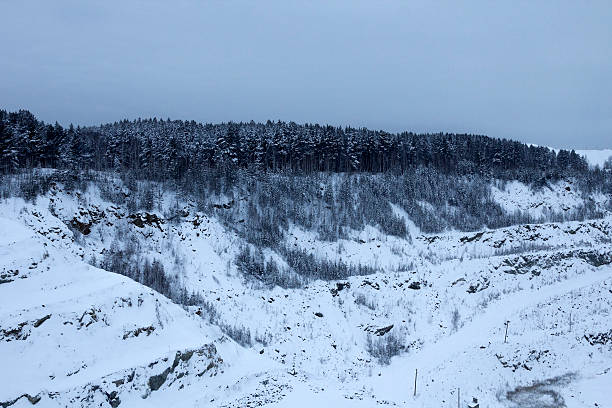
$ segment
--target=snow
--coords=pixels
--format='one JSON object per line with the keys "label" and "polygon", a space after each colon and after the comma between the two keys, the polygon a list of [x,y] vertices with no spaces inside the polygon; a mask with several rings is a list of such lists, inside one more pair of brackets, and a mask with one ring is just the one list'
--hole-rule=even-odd
{"label": "snow", "polygon": [[[554,183],[550,183],[543,187],[536,190],[518,181],[513,181],[505,183],[503,189],[493,185],[491,190],[493,200],[500,204],[507,214],[513,214],[517,211],[527,214],[535,220],[543,219],[545,215],[554,213],[559,214],[568,213],[579,208],[586,201],[582,194],[578,189],[576,183],[571,180],[564,180]],[[600,194],[592,194],[589,198],[601,209],[603,210],[610,198]]]}
{"label": "snow", "polygon": [[[3,370],[0,374],[0,384],[12,382],[16,385],[10,392],[15,395],[36,390],[41,382],[51,387],[61,389],[75,386],[106,374],[150,362],[150,358],[174,349],[190,348],[213,337],[215,330],[203,328],[197,320],[187,318],[179,307],[151,291],[122,276],[95,269],[73,257],[56,254],[49,248],[49,257],[38,261],[37,266],[19,275],[21,279],[0,286],[2,327],[13,328],[26,321],[34,321],[50,314],[49,319],[36,328],[31,327],[27,342],[13,341],[2,344],[6,367],[19,367],[19,370]],[[23,240],[1,247],[5,251],[43,250],[42,245],[31,240]],[[154,335],[144,336],[136,341],[121,339],[128,330],[147,326],[155,327]],[[0,229],[7,230],[15,225],[13,221],[0,218]],[[69,376],[61,375],[75,371],[79,372]]]}
{"label": "snow", "polygon": [[[151,212],[162,219],[161,224],[136,227],[128,221],[128,209],[105,201],[95,187],[70,195],[59,185],[32,204],[13,198],[0,202],[0,232],[0,258],[0,353],[4,363],[0,373],[0,402],[11,401],[25,394],[42,398],[35,406],[108,406],[115,390],[122,406],[269,407],[331,406],[346,407],[396,406],[455,407],[460,387],[462,407],[476,396],[483,407],[520,406],[520,398],[561,398],[567,407],[612,406],[608,389],[612,379],[612,341],[590,344],[586,336],[609,332],[612,307],[612,218],[559,223],[527,224],[492,230],[423,234],[396,205],[392,209],[406,220],[410,235],[405,238],[387,236],[373,225],[350,233],[348,239],[324,243],[313,233],[292,225],[286,233],[287,242],[323,258],[376,267],[378,272],[334,282],[314,281],[299,289],[267,288],[245,280],[232,261],[244,241],[215,218],[198,212],[193,202],[180,202],[188,214],[177,222],[163,221],[164,208]],[[216,315],[209,323],[206,307],[184,307],[123,276],[87,264],[94,256],[99,258],[116,240],[135,243],[143,257],[156,258],[189,290],[201,295]],[[521,209],[536,218],[546,211],[569,211],[585,202],[569,179],[535,192],[520,183],[508,183],[505,189],[494,187],[493,198],[509,213]],[[404,348],[385,365],[368,353],[368,341],[387,340],[392,335],[400,339]],[[250,330],[254,345],[239,346],[220,330],[225,326]],[[91,233],[80,236],[68,227],[72,219],[91,224]],[[158,390],[150,388],[149,379],[169,370],[168,378]],[[166,191],[164,206],[175,205],[176,196]],[[176,356],[195,351],[171,369]],[[25,396],[11,406],[31,406]],[[412,395],[415,368],[418,372],[416,397]],[[384,336],[376,336],[376,330],[394,325]],[[505,321],[509,321],[507,344],[504,340]],[[265,256],[278,257],[270,248]]]}
{"label": "snow", "polygon": [[576,153],[580,155],[585,157],[588,163],[592,166],[598,166],[602,168],[604,164],[612,155],[612,149],[603,149],[599,150],[576,150]]}

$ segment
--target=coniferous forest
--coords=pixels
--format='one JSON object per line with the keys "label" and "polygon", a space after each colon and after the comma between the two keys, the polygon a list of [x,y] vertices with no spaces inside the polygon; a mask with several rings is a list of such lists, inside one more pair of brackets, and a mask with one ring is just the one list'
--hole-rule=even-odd
{"label": "coniferous forest", "polygon": [[561,150],[557,153],[547,148],[478,135],[441,133],[433,134],[416,134],[407,132],[396,134],[379,131],[308,124],[300,125],[290,122],[200,124],[192,121],[153,119],[117,122],[94,127],[63,128],[59,124],[51,125],[38,121],[29,111],[9,112],[0,109],[1,166],[4,172],[22,168],[41,166],[100,170],[131,171],[141,177],[160,180],[171,179],[180,180],[204,169],[256,169],[263,172],[285,172],[310,173],[314,172],[403,173],[419,167],[428,167],[445,174],[476,174],[499,179],[515,179],[531,183],[543,177],[556,178],[580,174],[588,171],[585,160],[572,151]]}
{"label": "coniferous forest", "polygon": [[[89,171],[117,172],[133,186],[142,181],[167,183],[197,201],[201,211],[215,212],[225,223],[245,236],[250,243],[270,247],[277,247],[290,223],[316,231],[321,239],[333,240],[345,236],[348,230],[360,230],[366,225],[376,225],[388,235],[407,236],[406,220],[391,207],[396,204],[423,232],[438,232],[446,229],[473,230],[485,227],[496,228],[520,223],[592,218],[602,215],[588,200],[579,210],[534,219],[523,213],[507,214],[491,197],[491,186],[517,180],[537,189],[564,178],[576,179],[583,194],[598,191],[608,194],[612,191],[610,172],[598,168],[590,169],[584,158],[572,151],[557,151],[514,141],[477,135],[438,133],[434,134],[392,133],[362,129],[280,122],[203,124],[192,121],[149,119],[128,120],[91,127],[67,127],[43,123],[27,110],[16,112],[0,111],[0,167],[4,175],[39,167],[62,169],[81,178]],[[130,205],[134,209],[153,209],[152,191],[140,191]],[[213,197],[226,197],[224,208],[209,199]]]}
{"label": "coniferous forest", "polygon": [[2,49],[0,62],[0,336],[0,408],[34,407],[337,408],[396,407],[612,408],[612,104],[612,0],[545,2],[492,2],[378,1],[32,1],[0,2]]}

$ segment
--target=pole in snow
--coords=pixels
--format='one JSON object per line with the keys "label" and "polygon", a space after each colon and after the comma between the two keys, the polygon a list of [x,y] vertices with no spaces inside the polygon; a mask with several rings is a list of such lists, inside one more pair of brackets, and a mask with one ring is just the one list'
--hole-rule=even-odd
{"label": "pole in snow", "polygon": [[414,396],[416,396],[417,386],[417,381],[418,369],[415,369],[415,373],[414,388]]}
{"label": "pole in snow", "polygon": [[508,327],[510,321],[509,320],[505,322],[505,332],[504,343],[508,342],[507,341]]}

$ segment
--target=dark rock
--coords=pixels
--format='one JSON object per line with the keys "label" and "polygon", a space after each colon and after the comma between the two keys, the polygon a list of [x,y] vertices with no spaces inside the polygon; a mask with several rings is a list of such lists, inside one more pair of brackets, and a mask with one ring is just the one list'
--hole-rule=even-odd
{"label": "dark rock", "polygon": [[465,236],[460,239],[460,242],[464,243],[468,242],[472,242],[480,239],[484,234],[484,232],[480,232],[471,237]]}
{"label": "dark rock", "polygon": [[117,408],[120,404],[121,402],[118,396],[118,395],[117,391],[113,391],[110,393],[105,393],[108,402],[111,406],[113,408]]}
{"label": "dark rock", "polygon": [[408,287],[409,288],[414,290],[418,290],[421,289],[421,283],[417,281],[414,281],[413,283],[412,281]]}
{"label": "dark rock", "polygon": [[231,209],[235,202],[233,199],[230,202],[222,204],[213,204],[213,207],[217,209]]}
{"label": "dark rock", "polygon": [[163,224],[163,220],[155,214],[147,213],[139,213],[133,214],[128,216],[129,222],[136,226],[136,227],[143,228],[146,226],[144,225],[155,227],[159,229],[159,230],[163,232],[161,224]]}
{"label": "dark rock", "polygon": [[13,405],[19,401],[20,399],[25,398],[33,405],[37,404],[41,399],[41,398],[40,394],[39,394],[32,396],[31,395],[26,393],[27,394],[22,394],[22,395],[13,400],[5,401],[4,402],[0,401],[0,407],[3,408],[7,408]]}
{"label": "dark rock", "polygon": [[379,284],[374,282],[374,283],[367,280],[364,280],[361,285],[362,287],[367,285],[368,286],[372,287],[373,289],[378,290],[380,289],[380,285]]}
{"label": "dark rock", "polygon": [[37,328],[41,325],[47,320],[51,317],[51,314],[49,314],[39,319],[35,322],[34,322],[33,326],[36,328]]}
{"label": "dark rock", "polygon": [[23,340],[27,339],[29,335],[29,330],[22,330],[27,324],[27,322],[21,322],[16,328],[0,330],[0,338],[6,341],[19,340]]}
{"label": "dark rock", "polygon": [[141,333],[146,333],[146,336],[149,336],[155,329],[156,328],[152,326],[148,326],[148,327],[139,328],[127,332],[123,335],[123,339],[125,340],[130,337],[138,337]]}
{"label": "dark rock", "polygon": [[395,325],[391,325],[381,328],[375,330],[374,334],[378,336],[382,336],[388,333],[394,326]]}
{"label": "dark rock", "polygon": [[611,330],[607,332],[603,332],[595,334],[585,334],[584,337],[590,345],[594,345],[598,344],[601,345],[605,345],[609,343],[612,343],[612,330]]}
{"label": "dark rock", "polygon": [[92,222],[86,223],[82,222],[78,220],[74,217],[70,222],[71,227],[72,227],[77,230],[84,235],[88,235],[91,231]]}
{"label": "dark rock", "polygon": [[334,297],[338,295],[338,291],[339,292],[346,288],[350,288],[350,282],[339,282],[337,283],[336,284],[336,288],[332,288],[330,291],[332,295]]}
{"label": "dark rock", "polygon": [[118,380],[112,381],[113,384],[118,387],[121,385],[122,385],[126,382],[125,381],[124,379],[120,379]]}

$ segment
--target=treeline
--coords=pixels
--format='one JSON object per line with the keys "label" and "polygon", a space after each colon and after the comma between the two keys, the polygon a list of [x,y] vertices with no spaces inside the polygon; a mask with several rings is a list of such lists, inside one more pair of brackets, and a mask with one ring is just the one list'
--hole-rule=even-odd
{"label": "treeline", "polygon": [[[213,212],[229,226],[239,231],[249,242],[262,247],[277,248],[291,223],[317,232],[320,239],[331,240],[348,237],[350,230],[362,230],[365,225],[375,225],[389,235],[407,237],[406,220],[391,207],[393,202],[424,232],[438,232],[445,229],[474,230],[484,227],[495,228],[521,223],[591,218],[601,215],[594,203],[586,200],[582,208],[562,214],[547,214],[543,219],[534,219],[523,213],[507,214],[491,197],[491,184],[500,180],[523,180],[538,189],[561,177],[572,176],[577,180],[582,191],[612,194],[612,172],[589,168],[583,159],[574,152],[558,151],[482,136],[446,134],[420,135],[409,133],[395,134],[359,129],[277,122],[206,125],[193,122],[150,119],[120,122],[89,128],[78,128],[44,124],[27,111],[11,113],[0,110],[0,168],[5,172],[38,166],[80,170],[109,170],[117,173],[131,186],[137,180],[165,181],[195,198],[203,211]],[[210,201],[211,196],[234,197],[236,202],[229,208],[217,209]],[[147,190],[143,194],[144,210],[151,211],[155,194]],[[25,197],[36,193],[36,183],[21,183]],[[127,203],[131,212],[138,204],[132,200]]]}
{"label": "treeline", "polygon": [[[117,235],[109,248],[104,249],[100,259],[90,259],[89,263],[99,268],[126,276],[164,295],[176,303],[186,306],[201,305],[204,301],[200,294],[188,291],[181,283],[167,273],[162,262],[156,259],[151,260],[141,255],[142,251],[138,240],[129,236],[125,229],[116,230]],[[86,238],[80,236],[79,231],[73,230],[78,240]],[[183,267],[182,262],[178,266]]]}
{"label": "treeline", "polygon": [[562,150],[557,153],[547,148],[478,135],[441,133],[431,134],[398,133],[308,124],[300,125],[290,122],[201,124],[191,121],[149,119],[119,122],[93,127],[64,129],[59,124],[51,125],[38,121],[29,111],[9,112],[0,109],[0,167],[5,173],[19,168],[42,166],[100,170],[131,171],[140,177],[155,180],[182,179],[199,174],[206,168],[241,169],[251,168],[262,171],[319,172],[337,172],[400,173],[421,167],[433,168],[442,173],[463,175],[476,174],[499,179],[515,179],[530,183],[543,178],[556,178],[588,172],[587,162],[573,151]]}
{"label": "treeline", "polygon": [[283,245],[275,247],[277,254],[281,257],[288,267],[279,267],[273,258],[266,259],[261,247],[256,246],[252,248],[248,246],[242,247],[235,260],[236,266],[247,278],[252,278],[261,282],[268,286],[273,287],[277,285],[284,288],[298,288],[315,279],[328,280],[334,280],[345,279],[351,276],[372,274],[376,272],[376,268],[366,265],[354,265],[346,263],[341,260],[332,260],[317,257],[303,249],[296,249]]}
{"label": "treeline", "polygon": [[[584,200],[584,204],[571,211],[545,212],[543,217],[533,217],[523,212],[507,213],[493,198],[491,192],[492,181],[480,175],[463,176],[443,174],[433,168],[420,168],[397,175],[388,173],[376,174],[336,174],[322,173],[302,175],[282,174],[255,175],[246,171],[239,172],[234,181],[219,184],[217,177],[207,177],[186,187],[190,193],[200,203],[199,207],[239,233],[252,245],[275,248],[283,242],[287,230],[293,225],[317,233],[318,239],[333,241],[352,237],[351,231],[362,231],[367,225],[376,226],[385,234],[410,239],[407,221],[412,221],[422,232],[435,233],[450,229],[469,231],[485,228],[499,228],[517,224],[577,220],[602,217],[602,213],[592,200]],[[228,203],[224,206],[209,203],[210,196],[227,196]]]}

